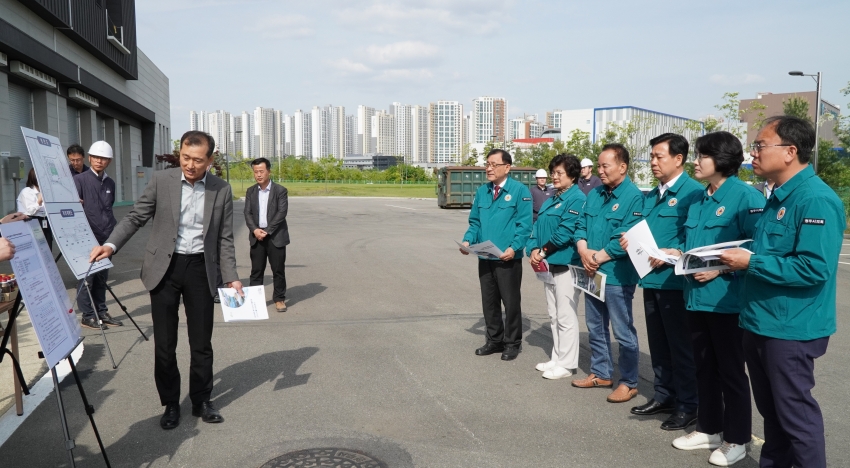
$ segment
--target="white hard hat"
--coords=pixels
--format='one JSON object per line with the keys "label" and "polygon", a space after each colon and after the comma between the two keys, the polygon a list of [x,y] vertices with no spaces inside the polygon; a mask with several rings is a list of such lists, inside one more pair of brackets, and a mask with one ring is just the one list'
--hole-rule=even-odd
{"label": "white hard hat", "polygon": [[536,171],[535,178],[546,178],[548,177],[547,172],[543,169],[539,169]]}
{"label": "white hard hat", "polygon": [[113,157],[113,151],[111,146],[107,142],[103,141],[98,141],[93,143],[89,150],[89,155],[94,156],[112,159]]}
{"label": "white hard hat", "polygon": [[580,164],[582,168],[587,167],[591,167],[593,166],[593,162],[589,159],[588,158],[584,158],[583,160],[582,158],[581,164]]}

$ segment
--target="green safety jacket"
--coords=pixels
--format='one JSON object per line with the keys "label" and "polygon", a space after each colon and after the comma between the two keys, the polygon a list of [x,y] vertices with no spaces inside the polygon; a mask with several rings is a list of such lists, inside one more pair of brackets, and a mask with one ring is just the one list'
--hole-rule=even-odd
{"label": "green safety jacket", "polygon": [[[756,223],[761,217],[765,201],[764,196],[755,189],[734,176],[730,176],[713,195],[708,195],[707,191],[703,191],[701,199],[690,206],[685,224],[685,238],[684,251],[713,244],[739,240],[752,239]],[[739,301],[740,291],[743,281],[744,271],[722,274],[705,283],[698,282],[689,276],[685,277],[684,295],[687,309],[692,311],[726,313],[738,313],[742,310]],[[743,248],[752,249],[751,245],[744,243]]]}
{"label": "green safety jacket", "polygon": [[753,251],[741,290],[743,306],[739,321],[742,328],[758,335],[781,339],[807,341],[832,335],[836,330],[836,276],[846,223],[844,206],[834,191],[816,176],[810,165],[775,190],[765,206],[761,219],[757,222],[754,236]]}
{"label": "green safety jacket", "polygon": [[503,251],[510,247],[515,251],[515,258],[523,258],[523,250],[532,230],[532,200],[531,193],[527,186],[509,177],[496,200],[493,200],[493,183],[485,183],[477,189],[469,215],[469,227],[462,240],[473,244],[489,240]]}
{"label": "green safety jacket", "polygon": [[[657,186],[645,196],[642,211],[658,247],[665,248],[681,249],[684,245],[685,233],[684,225],[688,215],[688,208],[699,200],[704,190],[703,186],[683,172],[672,187],[668,188],[659,200],[659,187]],[[684,286],[684,277],[675,275],[674,266],[666,264],[650,271],[639,283],[642,288],[670,290],[682,290]]]}
{"label": "green safety jacket", "polygon": [[627,231],[642,219],[643,194],[632,182],[628,176],[610,194],[604,184],[588,192],[584,216],[580,217],[575,237],[577,241],[582,239],[586,240],[589,250],[604,250],[613,259],[600,265],[599,272],[607,275],[606,284],[618,286],[637,285],[640,279],[628,256],[619,243],[621,234]]}
{"label": "green safety jacket", "polygon": [[546,246],[547,262],[553,265],[581,265],[580,259],[576,249],[576,242],[575,233],[577,229],[577,224],[584,211],[586,197],[577,184],[564,192],[547,199],[540,208],[537,221],[534,225],[531,236],[528,241],[527,248],[529,254],[536,249],[540,249]]}

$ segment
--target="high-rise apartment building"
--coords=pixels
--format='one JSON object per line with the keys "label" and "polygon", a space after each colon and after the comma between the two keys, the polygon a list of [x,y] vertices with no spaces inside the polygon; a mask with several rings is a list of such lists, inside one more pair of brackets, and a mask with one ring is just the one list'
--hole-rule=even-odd
{"label": "high-rise apartment building", "polygon": [[409,162],[416,163],[428,163],[428,157],[429,122],[428,113],[428,107],[417,105],[413,105],[410,111],[411,118],[410,122],[411,136],[411,150]]}
{"label": "high-rise apartment building", "polygon": [[241,117],[241,129],[235,130],[240,133],[242,144],[241,154],[243,159],[247,159],[251,160],[257,158],[255,151],[255,126],[254,115],[243,110]]}
{"label": "high-rise apartment building", "polygon": [[505,98],[483,96],[473,100],[473,125],[474,135],[471,143],[485,143],[492,140],[499,142],[504,142],[508,137],[508,102]]}
{"label": "high-rise apartment building", "polygon": [[203,131],[203,124],[201,120],[201,116],[198,112],[194,111],[190,111],[190,131]]}
{"label": "high-rise apartment building", "polygon": [[550,129],[561,128],[561,118],[563,114],[561,109],[554,109],[556,110],[546,112],[546,120],[545,125],[546,129]]}
{"label": "high-rise apartment building", "polygon": [[275,140],[274,109],[258,107],[254,111],[254,158],[264,157],[270,159],[275,157]]}
{"label": "high-rise apartment building", "polygon": [[284,146],[285,148],[285,127],[282,110],[274,110],[274,127],[275,149],[275,157],[279,158],[285,156]]}
{"label": "high-rise apartment building", "polygon": [[312,134],[311,129],[312,119],[311,114],[306,114],[299,109],[295,111],[294,118],[294,155],[301,157],[312,158]]}
{"label": "high-rise apartment building", "polygon": [[463,105],[456,101],[439,101],[430,104],[430,112],[429,162],[436,164],[459,164],[462,152],[463,114]]}
{"label": "high-rise apartment building", "polygon": [[342,106],[329,106],[330,124],[329,132],[330,146],[330,153],[336,158],[342,160],[345,154],[346,136],[346,123],[345,108]]}
{"label": "high-rise apartment building", "polygon": [[517,139],[540,138],[544,130],[544,126],[537,121],[537,115],[526,115],[521,118],[511,119],[509,122],[509,137],[510,141]]}
{"label": "high-rise apartment building", "polygon": [[469,144],[473,143],[473,137],[474,133],[473,128],[473,123],[472,114],[470,111],[468,114],[462,117],[462,145]]}
{"label": "high-rise apartment building", "polygon": [[398,102],[393,102],[389,108],[389,114],[394,116],[396,125],[396,143],[395,145],[397,156],[403,156],[406,163],[411,161],[412,146],[411,111],[414,106],[402,104]]}
{"label": "high-rise apartment building", "polygon": [[375,143],[376,153],[389,156],[398,156],[396,129],[396,120],[394,116],[384,111],[378,111],[372,118],[372,133]]}
{"label": "high-rise apartment building", "polygon": [[207,114],[207,132],[212,136],[215,141],[215,147],[214,151],[218,151],[222,154],[231,154],[232,149],[229,146],[231,130],[230,125],[231,121],[231,117],[230,113],[222,110],[218,110]]}
{"label": "high-rise apartment building", "polygon": [[290,156],[295,154],[294,146],[295,136],[294,121],[294,117],[287,114],[283,115],[284,135],[284,156]]}
{"label": "high-rise apartment building", "polygon": [[345,117],[345,141],[344,156],[356,154],[357,142],[357,115],[349,115]]}
{"label": "high-rise apartment building", "polygon": [[242,156],[243,148],[242,120],[241,115],[231,115],[230,132],[230,146],[231,150],[230,157],[238,159]]}
{"label": "high-rise apartment building", "polygon": [[357,125],[356,154],[371,154],[376,152],[375,144],[372,137],[373,132],[371,127],[372,123],[372,118],[375,114],[375,108],[359,105],[357,113]]}
{"label": "high-rise apartment building", "polygon": [[316,160],[332,154],[330,136],[331,119],[330,116],[330,106],[321,108],[323,107],[314,106],[311,112],[312,134],[311,143],[312,159]]}

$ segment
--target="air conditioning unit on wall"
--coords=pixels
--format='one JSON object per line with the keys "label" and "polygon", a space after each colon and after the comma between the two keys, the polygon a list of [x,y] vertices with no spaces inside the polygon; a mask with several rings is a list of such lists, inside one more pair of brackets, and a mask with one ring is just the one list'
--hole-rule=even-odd
{"label": "air conditioning unit on wall", "polygon": [[49,89],[55,89],[57,85],[56,79],[53,77],[45,73],[19,61],[12,61],[10,65],[10,70],[12,74]]}
{"label": "air conditioning unit on wall", "polygon": [[68,98],[76,102],[81,103],[89,107],[95,108],[99,106],[99,101],[98,99],[79,90],[74,88],[68,88]]}

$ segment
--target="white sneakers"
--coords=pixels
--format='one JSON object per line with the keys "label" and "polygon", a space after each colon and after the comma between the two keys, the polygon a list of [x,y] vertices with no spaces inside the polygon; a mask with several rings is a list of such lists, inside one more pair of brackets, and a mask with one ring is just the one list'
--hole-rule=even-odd
{"label": "white sneakers", "polygon": [[553,361],[549,361],[544,363],[540,363],[536,365],[536,370],[543,372],[547,371],[555,367],[556,363]]}
{"label": "white sneakers", "polygon": [[730,443],[723,441],[721,434],[707,434],[696,431],[694,431],[686,435],[675,439],[672,444],[675,448],[683,450],[713,449],[708,462],[717,466],[730,466],[746,457],[746,446]]}
{"label": "white sneakers", "polygon": [[724,441],[720,447],[713,451],[709,459],[709,463],[718,466],[730,466],[746,457],[746,449],[745,445],[732,444]]}
{"label": "white sneakers", "polygon": [[722,439],[721,434],[707,434],[696,431],[690,433],[675,439],[672,444],[676,448],[682,450],[715,449],[721,446],[723,442]]}
{"label": "white sneakers", "polygon": [[550,369],[544,372],[542,376],[543,378],[552,380],[559,379],[571,376],[572,372],[565,368],[559,366],[555,366]]}

